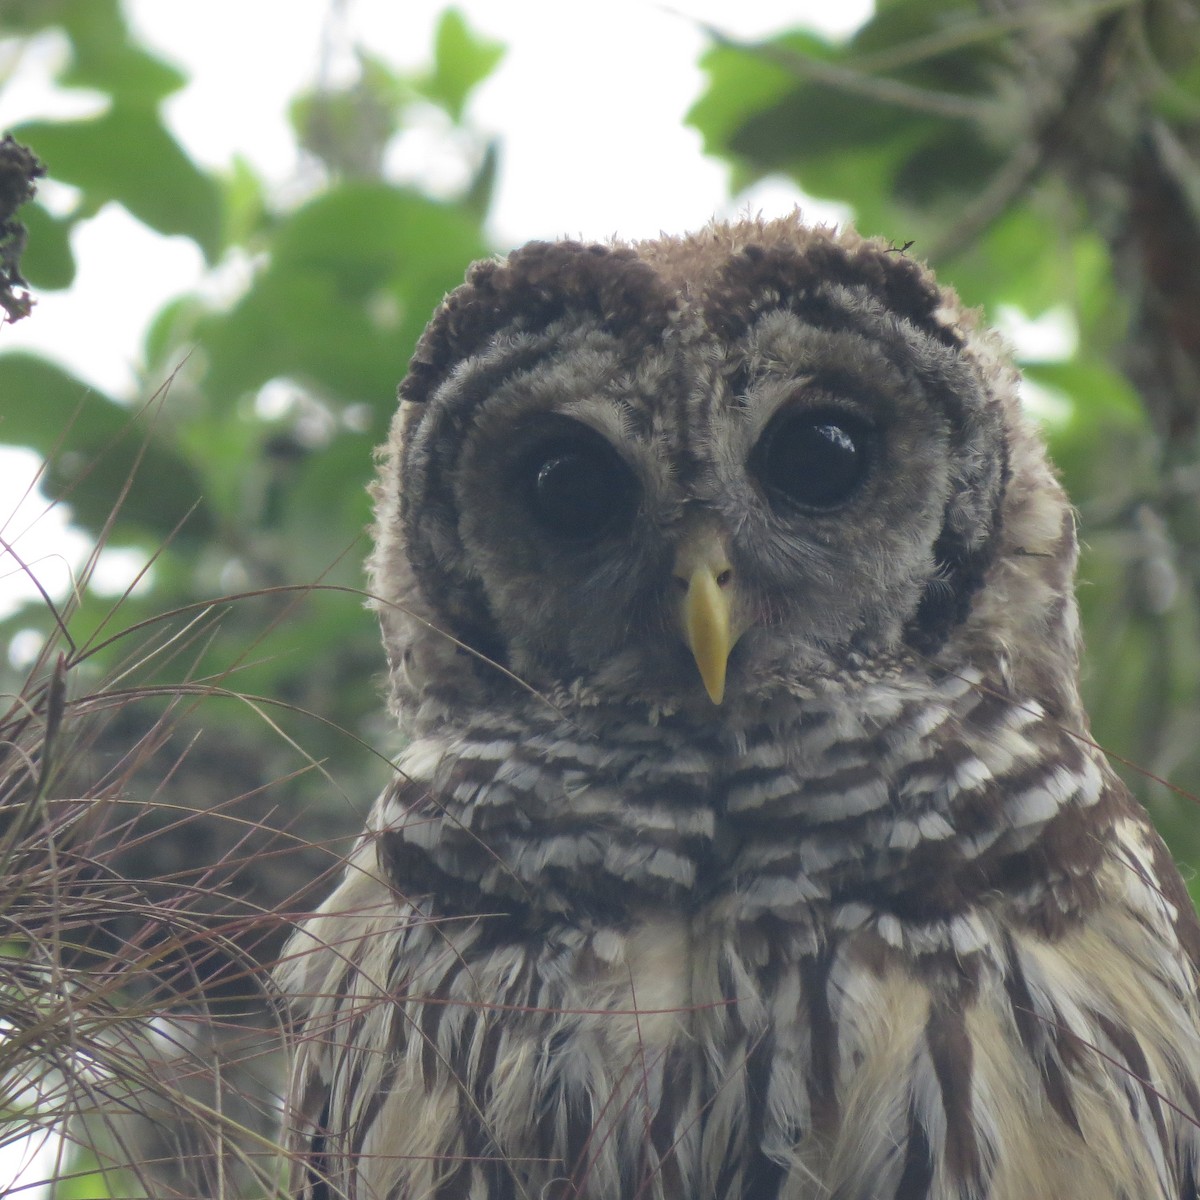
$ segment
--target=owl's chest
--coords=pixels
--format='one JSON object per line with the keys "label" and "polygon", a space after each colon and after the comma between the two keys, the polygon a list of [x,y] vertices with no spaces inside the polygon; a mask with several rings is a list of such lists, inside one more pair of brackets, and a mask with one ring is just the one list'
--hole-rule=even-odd
{"label": "owl's chest", "polygon": [[[440,1152],[517,1160],[531,1194],[555,1179],[574,1181],[571,1195],[664,1197],[770,1195],[794,1171],[820,1170],[819,1135],[836,1125],[837,1040],[826,997],[830,962],[780,952],[761,929],[736,928],[714,913],[689,916],[666,910],[643,912],[622,930],[564,927],[536,940],[490,942],[483,923],[463,932],[453,953],[423,974],[440,992],[411,1007],[411,1025],[423,1031],[412,1057],[428,1092],[470,1096],[472,1144],[462,1143],[461,1111],[455,1119],[455,1141]],[[924,992],[910,981],[876,979],[869,988],[846,975],[836,984],[854,993],[842,1006],[852,1021],[840,1036],[855,1035],[856,1073],[898,1076],[923,1023]]]}
{"label": "owl's chest", "polygon": [[[453,738],[432,736],[412,743],[374,821],[385,871],[407,895],[428,891],[470,913],[518,906],[547,914],[575,912],[626,927],[675,910],[697,914],[677,940],[708,934],[701,911],[708,905],[737,906],[730,919],[743,924],[771,914],[791,923],[806,920],[811,908],[924,887],[930,878],[949,877],[982,851],[1006,852],[1006,821],[982,811],[961,831],[955,821],[957,798],[979,791],[977,808],[998,803],[1000,777],[1040,752],[1024,710],[991,718],[979,754],[959,742],[974,694],[958,679],[914,695],[883,685],[821,704],[778,701],[777,710],[717,727],[683,719],[655,724],[633,719],[568,732],[558,726],[517,739],[472,732]],[[661,952],[659,932],[648,932],[643,940]],[[1081,779],[1080,788],[1095,792],[1099,778]]]}
{"label": "owl's chest", "polygon": [[[1177,1062],[1160,1039],[1165,1013],[1180,1011],[1177,1039],[1195,1044],[1192,1010],[1169,996],[1147,963],[1127,961],[1127,942],[1084,927],[1053,945],[1005,926],[1003,912],[980,911],[954,928],[955,949],[907,938],[896,947],[878,926],[847,927],[850,912],[827,911],[820,929],[791,927],[774,916],[747,923],[719,904],[710,908],[643,907],[618,928],[564,921],[531,931],[506,915],[458,917],[408,912],[387,961],[374,963],[366,987],[388,986],[378,1005],[347,995],[340,1067],[329,1113],[345,1156],[380,1195],[503,1198],[517,1195],[629,1200],[872,1199],[881,1195],[1018,1200],[1045,1195],[1110,1200],[1137,1194],[1175,1200],[1171,1146],[1196,1128],[1175,1116],[1198,1083],[1169,1078]],[[1164,1085],[1171,1104],[1152,1121],[1127,1089],[1132,1069],[1116,1062],[1119,1051]],[[1046,1007],[1052,994],[1082,995],[1109,979],[1117,983],[1094,996],[1098,1016]],[[1114,1051],[1093,1062],[1078,1047],[1112,1043]],[[1119,1161],[1094,1154],[1096,1144],[1126,1146]],[[1071,1020],[1062,1043],[1036,1037]],[[368,1074],[382,1083],[368,1090],[349,1085]],[[1110,1040],[1121,1023],[1132,1031],[1127,1044]],[[387,1043],[396,1051],[381,1061],[377,1046]]]}

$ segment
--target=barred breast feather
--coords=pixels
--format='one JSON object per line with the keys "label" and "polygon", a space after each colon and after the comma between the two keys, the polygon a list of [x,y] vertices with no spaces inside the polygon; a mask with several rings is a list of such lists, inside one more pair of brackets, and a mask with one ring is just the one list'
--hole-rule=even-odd
{"label": "barred breast feather", "polygon": [[1103,762],[1029,702],[1003,701],[986,681],[948,677],[927,696],[879,686],[853,706],[815,697],[800,723],[748,725],[719,746],[662,717],[655,725],[600,711],[569,728],[547,707],[413,743],[354,855],[345,881],[295,945],[290,991],[303,999],[302,1070],[311,1092],[302,1135],[321,1148],[313,1169],[329,1178],[303,1195],[374,1197],[816,1198],[1177,1200],[1195,1195],[1200,1146],[1200,1022],[1186,898],[1157,878],[1165,850]]}

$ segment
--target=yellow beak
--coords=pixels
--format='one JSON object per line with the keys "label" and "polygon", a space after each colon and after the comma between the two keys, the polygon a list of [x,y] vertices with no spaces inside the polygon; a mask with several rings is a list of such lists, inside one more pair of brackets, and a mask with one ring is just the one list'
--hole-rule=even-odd
{"label": "yellow beak", "polygon": [[736,609],[737,591],[732,571],[719,538],[710,531],[688,539],[680,549],[676,560],[675,577],[684,587],[681,614],[681,625],[685,640],[696,662],[707,693],[714,704],[722,704],[725,691],[727,663],[731,650],[745,628]]}

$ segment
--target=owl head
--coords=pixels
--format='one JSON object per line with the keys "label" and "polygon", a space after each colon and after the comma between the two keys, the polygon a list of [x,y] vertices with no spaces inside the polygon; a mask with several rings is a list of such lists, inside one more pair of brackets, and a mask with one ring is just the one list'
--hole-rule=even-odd
{"label": "owl head", "polygon": [[922,265],[883,241],[805,225],[796,217],[713,225],[692,236],[627,244],[531,243],[500,261],[479,261],[433,315],[411,361],[375,491],[377,523],[371,573],[400,707],[455,695],[502,703],[518,689],[594,703],[644,703],[720,721],[746,705],[858,680],[919,678],[981,662],[1016,689],[1073,711],[1076,659],[1073,516],[1018,401],[1016,376],[999,344]]}

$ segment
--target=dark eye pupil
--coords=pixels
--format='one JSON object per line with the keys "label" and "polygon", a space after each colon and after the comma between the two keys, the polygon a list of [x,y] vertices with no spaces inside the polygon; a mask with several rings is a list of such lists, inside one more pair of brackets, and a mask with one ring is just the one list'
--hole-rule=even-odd
{"label": "dark eye pupil", "polygon": [[784,413],[768,427],[756,453],[756,474],[772,496],[803,507],[825,509],[836,507],[851,497],[865,478],[869,463],[869,431],[865,423],[849,413]]}
{"label": "dark eye pupil", "polygon": [[535,455],[530,465],[531,485],[529,501],[533,517],[549,532],[560,537],[575,540],[593,540],[613,531],[617,526],[627,522],[632,514],[633,483],[627,467],[608,446],[598,442],[552,446]]}

